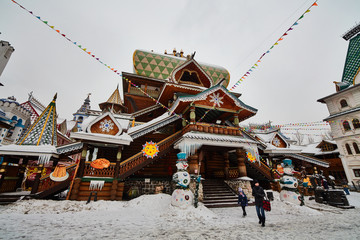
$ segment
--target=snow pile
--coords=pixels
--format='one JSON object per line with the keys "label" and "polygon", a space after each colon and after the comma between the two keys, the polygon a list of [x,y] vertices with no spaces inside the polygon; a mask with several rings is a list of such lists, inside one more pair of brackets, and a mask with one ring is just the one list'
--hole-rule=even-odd
{"label": "snow pile", "polygon": [[305,207],[280,201],[278,192],[274,192],[274,201],[271,201],[272,210],[266,213],[266,227],[262,228],[259,224],[254,205],[246,207],[247,217],[242,217],[242,208],[218,208],[208,209],[200,202],[198,208],[190,207],[186,209],[182,209],[171,206],[171,196],[166,194],[144,195],[130,201],[93,201],[88,204],[84,201],[25,200],[13,204],[0,207],[0,238],[9,239],[34,239],[33,233],[36,232],[36,239],[164,239],[168,240],[177,239],[291,239],[357,239],[360,234],[360,222],[356,221],[360,213],[360,193],[352,193],[347,197],[351,205],[357,208],[348,210],[317,203],[313,200],[305,199]]}

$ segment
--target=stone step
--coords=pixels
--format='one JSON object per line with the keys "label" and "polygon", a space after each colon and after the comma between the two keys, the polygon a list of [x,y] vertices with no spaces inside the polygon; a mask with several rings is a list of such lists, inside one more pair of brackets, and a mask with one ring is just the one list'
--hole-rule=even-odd
{"label": "stone step", "polygon": [[237,205],[237,199],[214,199],[216,200],[212,199],[204,199],[203,202],[204,204],[217,203],[236,203]]}
{"label": "stone step", "polygon": [[233,194],[234,193],[228,192],[226,193],[204,193],[203,195],[206,197],[213,197],[220,196],[218,197],[223,196],[237,196]]}
{"label": "stone step", "polygon": [[208,208],[218,208],[233,207],[239,207],[240,205],[232,203],[214,203],[210,204],[203,204]]}
{"label": "stone step", "polygon": [[216,200],[229,199],[236,200],[237,202],[238,198],[237,196],[212,196],[208,197],[210,196],[206,196],[205,195],[204,200]]}

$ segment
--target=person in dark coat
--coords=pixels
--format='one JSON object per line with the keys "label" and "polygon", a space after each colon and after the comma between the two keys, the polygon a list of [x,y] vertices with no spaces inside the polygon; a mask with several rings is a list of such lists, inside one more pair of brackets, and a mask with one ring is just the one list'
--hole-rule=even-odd
{"label": "person in dark coat", "polygon": [[255,198],[255,204],[256,210],[259,220],[259,224],[263,224],[260,226],[264,227],[265,225],[265,214],[263,206],[263,202],[265,195],[265,193],[262,187],[259,186],[259,182],[256,180],[254,180],[254,186],[252,190],[252,194]]}
{"label": "person in dark coat", "polygon": [[248,200],[247,197],[241,187],[239,187],[238,192],[239,190],[238,203],[240,205],[241,205],[243,211],[243,215],[245,218],[246,214],[247,216],[245,208],[248,204]]}

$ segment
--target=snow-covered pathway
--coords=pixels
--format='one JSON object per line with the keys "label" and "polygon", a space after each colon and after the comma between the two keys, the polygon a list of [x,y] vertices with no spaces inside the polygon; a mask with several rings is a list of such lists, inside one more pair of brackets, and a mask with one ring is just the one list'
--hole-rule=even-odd
{"label": "snow-covered pathway", "polygon": [[142,196],[129,202],[119,202],[103,201],[93,202],[87,205],[83,202],[65,201],[50,201],[40,200],[22,201],[12,205],[0,206],[0,239],[151,239],[273,239],[360,239],[360,224],[358,220],[360,211],[360,193],[352,193],[348,198],[350,203],[356,207],[355,209],[345,210],[309,201],[305,203],[310,207],[301,207],[279,201],[277,193],[272,204],[272,211],[267,213],[266,227],[261,227],[258,223],[254,206],[247,207],[248,216],[243,219],[241,208],[206,209],[203,205],[196,209],[179,210],[170,206],[170,196],[163,194]]}

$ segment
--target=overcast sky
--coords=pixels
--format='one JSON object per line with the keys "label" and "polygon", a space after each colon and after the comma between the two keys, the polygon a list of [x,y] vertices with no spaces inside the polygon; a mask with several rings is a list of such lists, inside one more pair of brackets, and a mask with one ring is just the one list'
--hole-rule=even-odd
{"label": "overcast sky", "polygon": [[[132,56],[135,49],[153,50],[162,54],[166,48],[170,53],[175,46],[178,50],[183,49],[186,55],[196,51],[195,59],[200,62],[224,66],[230,73],[231,79],[229,89],[253,64],[301,15],[315,0],[250,0],[216,1],[212,0],[190,1],[176,1],[164,0],[160,1],[140,0],[125,1],[111,0],[94,1],[86,0],[34,0],[30,1],[18,0],[20,4],[58,29],[68,37],[85,47],[107,64],[122,71],[133,72]],[[257,109],[258,113],[246,122],[261,123],[271,120],[275,124],[310,122],[320,121],[329,115],[325,104],[318,103],[316,100],[335,92],[333,81],[341,81],[348,43],[340,37],[359,21],[360,0],[318,0],[318,7],[314,7],[284,39],[264,57],[258,68],[234,91],[242,93],[241,101]],[[98,104],[107,100],[110,95],[121,81],[120,77],[112,72],[28,13],[9,0],[1,0],[0,5],[0,39],[10,42],[15,49],[0,79],[5,86],[0,88],[0,97],[15,96],[20,103],[26,101],[29,92],[33,91],[35,96],[46,106],[57,91],[57,110],[61,118],[71,119],[73,114],[82,104],[88,93],[92,93],[91,98],[91,107],[98,110]]]}

